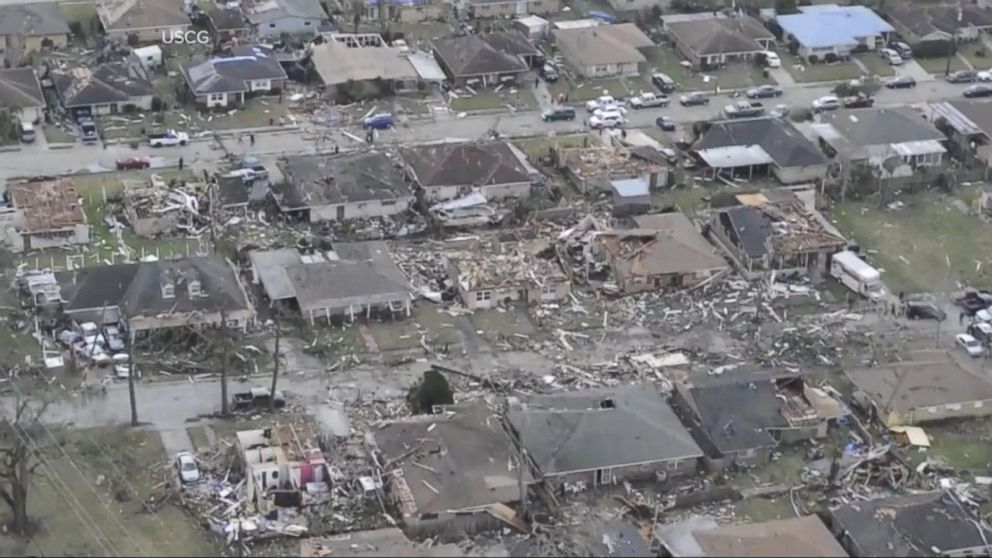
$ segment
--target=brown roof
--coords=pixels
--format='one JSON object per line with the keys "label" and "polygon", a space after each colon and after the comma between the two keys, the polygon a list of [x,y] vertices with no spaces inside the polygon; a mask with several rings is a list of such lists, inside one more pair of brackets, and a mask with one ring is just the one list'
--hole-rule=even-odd
{"label": "brown roof", "polygon": [[[610,233],[603,233],[600,237],[605,246],[614,256],[626,262],[625,272],[636,275],[661,275],[675,273],[684,273],[725,268],[728,264],[701,235],[693,224],[682,213],[673,213],[649,215],[635,218],[635,222],[642,228]],[[631,249],[629,245],[639,243],[639,247]]]}
{"label": "brown roof", "polygon": [[98,3],[98,13],[104,26],[108,30],[129,30],[176,27],[187,27],[192,24],[185,12],[183,0],[109,0],[111,1]]}
{"label": "brown roof", "polygon": [[691,50],[700,55],[763,51],[756,39],[774,40],[774,35],[757,20],[749,16],[725,18],[714,18],[676,22],[668,24],[669,31]]}
{"label": "brown roof", "polygon": [[573,64],[581,66],[641,62],[646,61],[645,57],[638,49],[655,46],[654,42],[648,37],[632,22],[575,29],[554,29],[554,38],[558,47]]}
{"label": "brown roof", "polygon": [[693,535],[705,556],[746,557],[843,557],[849,556],[817,516],[812,515],[798,518],[768,521],[760,523],[725,526],[712,530],[694,531]]}
{"label": "brown roof", "polygon": [[78,196],[73,184],[66,179],[52,181],[12,184],[8,187],[14,207],[23,211],[25,219],[25,232],[41,232],[58,230],[86,223],[86,217],[79,203]]}

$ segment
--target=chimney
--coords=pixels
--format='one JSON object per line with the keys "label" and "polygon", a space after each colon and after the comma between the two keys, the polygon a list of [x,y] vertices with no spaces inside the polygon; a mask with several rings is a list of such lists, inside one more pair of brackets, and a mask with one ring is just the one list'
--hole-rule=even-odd
{"label": "chimney", "polygon": [[170,300],[175,298],[175,283],[170,273],[163,274],[161,281],[161,292],[163,300]]}
{"label": "chimney", "polygon": [[203,295],[202,286],[197,273],[194,270],[190,270],[186,276],[187,289],[189,298],[194,299]]}

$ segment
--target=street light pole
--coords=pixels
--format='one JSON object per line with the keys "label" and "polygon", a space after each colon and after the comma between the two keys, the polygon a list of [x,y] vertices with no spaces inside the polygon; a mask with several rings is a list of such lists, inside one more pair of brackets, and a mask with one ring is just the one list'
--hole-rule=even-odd
{"label": "street light pole", "polygon": [[948,50],[945,69],[945,77],[950,74],[951,58],[952,56],[956,56],[957,50],[959,30],[963,17],[963,9],[959,1],[957,12],[956,23],[952,38],[951,45]]}

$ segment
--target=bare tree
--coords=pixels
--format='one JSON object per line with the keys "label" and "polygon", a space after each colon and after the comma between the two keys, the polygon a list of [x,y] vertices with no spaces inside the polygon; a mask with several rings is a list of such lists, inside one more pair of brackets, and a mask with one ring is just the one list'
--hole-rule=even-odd
{"label": "bare tree", "polygon": [[273,372],[270,393],[270,412],[274,412],[276,401],[276,393],[279,370],[279,366],[281,357],[280,348],[280,327],[278,311],[276,310],[273,314],[275,329],[274,358]]}
{"label": "bare tree", "polygon": [[43,464],[41,450],[34,442],[32,437],[47,404],[36,408],[29,407],[27,399],[18,398],[15,403],[14,418],[4,417],[0,425],[0,498],[9,505],[14,515],[13,528],[16,533],[23,535],[27,533],[29,526],[29,520],[27,512],[28,495],[33,476],[38,467]]}

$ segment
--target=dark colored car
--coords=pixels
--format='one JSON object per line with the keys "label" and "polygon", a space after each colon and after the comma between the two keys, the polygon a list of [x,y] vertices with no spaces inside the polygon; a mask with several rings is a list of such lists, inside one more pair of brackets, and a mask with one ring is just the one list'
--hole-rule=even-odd
{"label": "dark colored car", "polygon": [[672,132],[676,131],[677,126],[676,122],[669,117],[665,116],[661,116],[656,119],[656,124],[662,131]]}
{"label": "dark colored car", "polygon": [[768,98],[780,97],[783,93],[782,89],[774,85],[767,84],[747,90],[746,95],[750,99]]}
{"label": "dark colored car", "polygon": [[970,86],[964,90],[963,95],[967,98],[976,98],[992,96],[992,86],[981,84],[976,84]]}
{"label": "dark colored car", "polygon": [[[232,406],[232,410],[239,412],[258,410],[264,410],[269,408],[271,399],[269,388],[255,387],[246,392],[235,393],[233,397]],[[275,408],[282,408],[286,406],[286,401],[282,392],[276,391],[274,400]]]}
{"label": "dark colored car", "polygon": [[559,74],[556,67],[552,64],[546,62],[541,68],[539,72],[540,76],[547,82],[557,82],[559,79]]}
{"label": "dark colored car", "polygon": [[844,108],[868,108],[873,106],[874,100],[872,97],[864,95],[859,95],[855,96],[851,96],[843,98],[842,101]]}
{"label": "dark colored car", "polygon": [[150,162],[147,158],[141,157],[127,157],[116,160],[116,166],[117,170],[125,170],[146,169],[150,167]]}
{"label": "dark colored car", "polygon": [[666,74],[662,73],[654,73],[651,79],[653,84],[663,93],[670,94],[676,89],[676,82]]}
{"label": "dark colored car", "polygon": [[901,76],[888,80],[885,84],[886,87],[890,89],[901,89],[912,88],[916,86],[916,82],[915,79],[909,76]]}
{"label": "dark colored car", "polygon": [[914,320],[925,319],[930,319],[939,321],[943,321],[946,317],[946,313],[934,303],[923,301],[908,301],[905,304],[907,318]]}
{"label": "dark colored car", "polygon": [[394,127],[394,121],[392,113],[381,113],[379,114],[375,114],[365,118],[363,121],[363,129],[369,129],[384,130]]}
{"label": "dark colored car", "polygon": [[946,78],[946,80],[951,83],[972,83],[977,81],[977,73],[973,70],[962,70],[949,73]]}
{"label": "dark colored car", "polygon": [[692,92],[681,96],[680,103],[682,106],[686,106],[709,105],[709,97],[700,92]]}
{"label": "dark colored car", "polygon": [[541,118],[546,122],[568,120],[574,120],[576,116],[576,112],[574,108],[570,107],[565,107],[554,107],[541,113]]}

